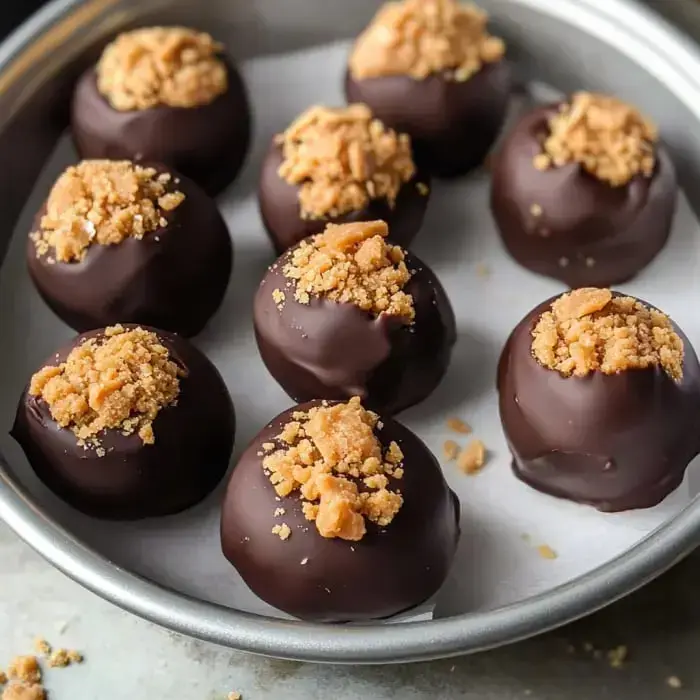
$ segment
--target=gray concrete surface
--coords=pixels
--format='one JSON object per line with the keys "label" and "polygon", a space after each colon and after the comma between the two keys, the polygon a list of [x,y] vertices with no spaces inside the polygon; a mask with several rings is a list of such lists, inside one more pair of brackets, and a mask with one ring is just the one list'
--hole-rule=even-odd
{"label": "gray concrete surface", "polygon": [[[0,669],[14,655],[31,651],[33,639],[39,634],[55,645],[81,649],[86,658],[84,665],[45,673],[51,700],[224,700],[230,691],[239,691],[245,700],[389,700],[455,699],[504,700],[656,700],[700,698],[700,554],[692,556],[656,582],[623,601],[587,619],[553,633],[506,648],[474,656],[431,663],[390,667],[354,667],[322,666],[272,660],[240,654],[172,634],[114,608],[55,571],[4,526],[0,524]],[[620,669],[611,667],[605,653],[619,645],[627,645],[630,656]],[[669,676],[678,676],[684,688],[674,690],[666,684]]]}

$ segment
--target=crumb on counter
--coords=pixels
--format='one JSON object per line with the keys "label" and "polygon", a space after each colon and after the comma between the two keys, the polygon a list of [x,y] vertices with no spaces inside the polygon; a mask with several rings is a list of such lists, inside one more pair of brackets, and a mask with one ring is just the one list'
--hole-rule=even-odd
{"label": "crumb on counter", "polygon": [[46,696],[46,692],[40,684],[17,682],[14,681],[5,687],[2,696],[2,700],[45,700]]}
{"label": "crumb on counter", "polygon": [[622,668],[628,656],[628,647],[625,645],[619,645],[611,649],[607,652],[607,656],[610,666],[617,669]]}
{"label": "crumb on counter", "polygon": [[491,269],[487,264],[483,263],[478,263],[476,266],[476,273],[478,277],[483,279],[489,277],[491,273]]}
{"label": "crumb on counter", "polygon": [[452,461],[456,459],[460,451],[460,447],[455,441],[451,440],[445,440],[443,447],[443,454],[444,458],[448,461]]}
{"label": "crumb on counter", "polygon": [[541,558],[551,560],[558,558],[558,554],[547,544],[543,544],[536,547],[538,553]]}
{"label": "crumb on counter", "polygon": [[40,683],[42,676],[38,660],[35,656],[31,655],[13,657],[8,666],[7,674],[10,680],[16,680],[25,683]]}
{"label": "crumb on counter", "polygon": [[470,434],[472,431],[471,427],[464,421],[457,417],[452,417],[447,419],[447,427],[452,431],[461,434]]}
{"label": "crumb on counter", "polygon": [[52,648],[50,644],[42,637],[37,637],[34,642],[34,649],[36,653],[43,657],[47,657],[51,654]]}
{"label": "crumb on counter", "polygon": [[673,675],[666,678],[666,685],[673,689],[680,689],[684,686],[681,680],[678,676]]}
{"label": "crumb on counter", "polygon": [[486,461],[486,449],[484,444],[480,439],[476,439],[469,442],[465,448],[460,453],[457,459],[457,465],[461,471],[468,475],[474,475],[480,472],[484,466]]}

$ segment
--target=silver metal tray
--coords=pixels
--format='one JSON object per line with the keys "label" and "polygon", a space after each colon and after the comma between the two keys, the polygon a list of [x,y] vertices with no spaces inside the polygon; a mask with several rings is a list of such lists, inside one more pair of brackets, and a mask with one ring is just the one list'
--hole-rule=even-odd
{"label": "silver metal tray", "polygon": [[[0,458],[0,515],[21,537],[65,573],[99,595],[132,612],[179,632],[241,650],[300,660],[353,663],[381,663],[435,658],[481,650],[531,636],[596,610],[639,587],[671,566],[700,542],[700,502],[697,497],[658,529],[616,558],[563,585],[495,609],[459,614],[430,621],[352,626],[316,625],[246,613],[192,597],[130,572],[88,545],[47,513],[52,510],[26,486],[19,471]],[[204,2],[177,0],[55,0],[0,46],[0,216],[0,256],[5,256],[18,215],[67,122],[66,105],[73,79],[107,37],[125,26],[150,22],[193,24],[228,38],[237,59],[296,50],[356,35],[379,4],[376,0],[211,0]],[[505,37],[523,82],[536,79],[563,91],[584,87],[612,92],[634,101],[658,121],[679,170],[682,188],[697,220],[700,214],[700,55],[693,44],[652,12],[626,0],[483,0],[479,3],[491,12],[496,32]],[[686,20],[686,1],[654,0],[662,12]],[[0,319],[0,342],[21,331]]]}

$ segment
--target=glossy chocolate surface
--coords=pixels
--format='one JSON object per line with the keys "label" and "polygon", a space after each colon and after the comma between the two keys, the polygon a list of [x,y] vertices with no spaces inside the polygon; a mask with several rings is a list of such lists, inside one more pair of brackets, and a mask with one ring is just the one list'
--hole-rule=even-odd
{"label": "glossy chocolate surface", "polygon": [[[628,280],[649,264],[664,246],[669,236],[677,199],[677,186],[674,166],[663,146],[656,146],[657,165],[653,177],[636,176],[626,185],[615,188],[591,175],[576,163],[540,171],[533,166],[533,159],[542,150],[541,141],[549,134],[548,120],[557,113],[559,104],[539,108],[523,117],[506,139],[494,158],[491,203],[492,212],[507,250],[517,262],[534,272],[561,280],[573,288],[583,286],[608,286]],[[541,215],[532,214],[533,204],[541,207]]]}
{"label": "glossy chocolate surface", "polygon": [[[261,445],[272,441],[296,410],[307,410],[320,402],[314,401],[281,414],[260,432],[242,455],[230,478],[222,510],[221,531],[223,552],[255,594],[278,609],[301,619],[328,622],[358,621],[391,616],[421,604],[437,591],[446,578],[458,543],[460,506],[456,495],[449,489],[436,459],[417,436],[394,420],[382,418],[384,427],[375,433],[385,449],[395,440],[404,452],[404,477],[400,480],[390,479],[389,488],[400,490],[405,500],[401,510],[385,529],[367,522],[367,534],[358,542],[323,538],[313,523],[305,520],[297,493],[278,501],[273,487],[262,468]],[[271,532],[272,527],[283,522],[291,528],[292,535],[285,542]],[[275,508],[285,508],[284,516],[274,517]]]}
{"label": "glossy chocolate surface", "polygon": [[[361,221],[384,220],[389,224],[391,241],[399,245],[408,246],[421,228],[429,199],[430,181],[429,176],[418,173],[401,188],[393,208],[384,198],[371,200],[365,208],[336,217],[317,219],[305,219],[301,218],[297,186],[288,183],[278,175],[278,170],[283,161],[282,148],[273,141],[262,166],[258,192],[260,210],[264,225],[277,254],[281,254],[307,236],[321,233],[329,223],[337,224]],[[424,195],[419,190],[419,182],[429,187]]]}
{"label": "glossy chocolate surface", "polygon": [[[172,360],[187,370],[188,376],[181,379],[177,405],[161,409],[153,423],[155,444],[145,446],[137,433],[126,436],[117,430],[105,430],[97,436],[107,453],[101,457],[93,450],[78,446],[75,434],[55,422],[45,401],[24,392],[20,400],[11,435],[22,447],[32,468],[47,487],[72,506],[86,514],[105,519],[139,519],[177,513],[199,502],[214,489],[226,472],[232,452],[235,430],[235,418],[233,404],[222,378],[212,363],[196,348],[182,337],[149,328],[154,331],[168,350]],[[102,335],[103,328],[80,336],[49,358],[45,364],[54,365],[64,360],[81,339]]]}
{"label": "glossy chocolate surface", "polygon": [[[339,303],[316,297],[307,304],[296,302],[289,280],[283,275],[283,268],[290,253],[286,253],[269,269],[260,286],[254,302],[254,326],[261,356],[271,374],[295,401],[303,402],[318,398],[341,400],[360,395],[364,405],[382,414],[391,415],[422,401],[436,388],[448,367],[456,335],[454,312],[443,288],[434,273],[414,256],[406,255],[406,265],[416,272],[403,290],[413,296],[416,315],[414,324],[406,326],[395,317],[384,315],[376,318],[350,303]],[[286,301],[280,311],[272,295],[275,288],[286,292]]]}
{"label": "glossy chocolate surface", "polygon": [[660,368],[625,371],[611,376],[596,371],[584,377],[564,376],[539,364],[531,353],[532,331],[539,317],[551,305],[551,299],[533,309],[515,328],[504,349],[499,363],[498,384],[501,421],[513,456],[513,468],[517,477],[538,490],[610,512],[649,507],[657,504],[680,485],[689,462],[700,452],[700,368],[695,352],[686,337],[676,328],[686,347],[682,380],[678,384]]}
{"label": "glossy chocolate surface", "polygon": [[185,108],[160,106],[142,110],[121,111],[114,109],[98,89],[95,68],[90,68],[78,81],[72,103],[72,130],[74,142],[81,158],[125,159],[161,162],[191,178],[213,196],[221,191],[232,182],[242,168],[250,144],[251,124],[250,109],[245,87],[240,74],[232,64],[228,63],[228,90],[208,104],[199,107]]}
{"label": "glossy chocolate surface", "polygon": [[[78,332],[120,323],[139,323],[175,332],[188,337],[199,333],[220,305],[228,285],[233,259],[232,245],[227,227],[213,199],[188,178],[175,175],[167,187],[184,192],[185,198],[177,208],[163,213],[168,225],[139,239],[128,238],[115,245],[91,244],[82,262],[49,262],[50,254],[37,258],[35,243],[27,237],[27,259],[30,275],[43,299],[62,320]],[[39,230],[43,209],[35,219],[33,231]],[[156,166],[159,171],[166,172],[162,166]]]}
{"label": "glossy chocolate surface", "polygon": [[511,89],[511,68],[504,60],[485,66],[465,82],[448,79],[442,74],[434,74],[423,80],[417,80],[408,76],[389,76],[359,80],[354,79],[348,70],[345,80],[345,90],[348,103],[362,102],[370,107],[378,119],[398,131],[407,133],[411,136],[416,161],[419,167],[438,177],[452,177],[464,174],[481,165],[504,125]]}

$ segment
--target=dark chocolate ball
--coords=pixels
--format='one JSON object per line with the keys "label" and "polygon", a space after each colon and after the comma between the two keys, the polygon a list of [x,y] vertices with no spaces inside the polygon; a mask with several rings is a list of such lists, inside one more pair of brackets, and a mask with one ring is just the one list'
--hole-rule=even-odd
{"label": "dark chocolate ball", "polygon": [[[23,449],[32,468],[48,488],[73,507],[89,515],[106,519],[139,519],[177,513],[198,503],[215,488],[227,470],[233,447],[235,428],[234,408],[223,379],[212,363],[191,343],[177,335],[150,328],[143,328],[154,332],[167,349],[172,360],[187,371],[187,376],[180,379],[180,391],[176,405],[162,408],[153,422],[154,444],[144,444],[138,434],[123,435],[120,430],[110,429],[97,434],[105,454],[78,445],[77,437],[70,429],[60,427],[52,417],[49,407],[42,399],[24,392],[20,400],[11,434]],[[46,364],[57,365],[83,340],[103,336],[104,328],[76,337],[73,342],[50,357]]]}
{"label": "dark chocolate ball", "polygon": [[[269,371],[291,398],[299,402],[320,398],[340,400],[359,395],[366,406],[383,414],[395,414],[425,399],[438,385],[448,367],[456,337],[455,316],[446,293],[434,273],[422,262],[410,254],[406,254],[406,266],[415,273],[403,290],[414,298],[415,319],[412,325],[405,325],[402,320],[390,315],[374,316],[351,303],[340,303],[313,296],[308,304],[298,303],[282,270],[294,249],[290,249],[269,268],[257,292],[254,303],[254,326],[260,355]],[[279,309],[272,293],[276,288],[286,293],[286,302]]]}
{"label": "dark chocolate ball", "polygon": [[[221,533],[223,552],[255,594],[278,609],[301,619],[327,622],[356,621],[388,617],[417,606],[437,592],[447,576],[459,539],[459,501],[446,483],[437,460],[417,436],[396,421],[382,417],[383,427],[375,433],[385,450],[395,440],[404,454],[404,474],[400,480],[391,478],[389,488],[400,490],[405,502],[392,522],[384,528],[368,523],[367,534],[359,541],[324,538],[304,516],[298,494],[279,499],[262,466],[262,444],[272,442],[296,410],[306,411],[321,402],[313,401],[282,413],[256,436],[241,457],[230,478],[222,510]],[[290,528],[291,536],[284,541],[270,532],[283,520]],[[284,517],[274,517],[276,508],[285,508]]]}
{"label": "dark chocolate ball", "polygon": [[322,232],[329,223],[338,224],[358,221],[383,220],[389,224],[392,242],[404,246],[409,245],[421,228],[429,199],[429,177],[418,173],[400,189],[393,207],[383,198],[370,200],[369,204],[362,209],[336,217],[309,219],[302,218],[298,196],[299,187],[285,181],[277,172],[283,161],[282,148],[273,140],[262,166],[258,194],[261,216],[267,232],[277,254],[282,253],[308,236]]}
{"label": "dark chocolate ball", "polygon": [[513,470],[518,478],[540,491],[610,512],[650,507],[658,503],[679,486],[689,463],[700,451],[697,427],[700,419],[700,367],[694,350],[679,328],[674,329],[683,341],[685,350],[682,381],[676,383],[662,368],[630,369],[613,374],[594,371],[585,376],[565,376],[538,363],[532,352],[532,332],[540,316],[553,303],[551,299],[534,308],[515,328],[505,346],[499,364],[498,381],[500,416],[513,457]]}
{"label": "dark chocolate ball", "polygon": [[[178,333],[188,337],[198,334],[220,306],[229,282],[233,261],[233,250],[228,229],[214,201],[190,179],[174,173],[167,189],[181,191],[186,196],[177,208],[162,213],[168,225],[147,234],[142,238],[129,237],[114,245],[93,244],[88,247],[84,259],[70,262],[53,261],[51,254],[38,256],[34,241],[28,237],[27,260],[30,275],[43,299],[64,322],[79,332],[120,323],[139,323]],[[33,231],[39,231],[45,206],[35,219]],[[160,172],[167,172],[163,166],[153,166]]]}
{"label": "dark chocolate ball", "polygon": [[484,66],[466,81],[460,81],[446,77],[445,73],[434,74],[421,80],[409,76],[395,75],[357,80],[347,71],[345,81],[345,91],[348,102],[360,102],[368,105],[377,118],[393,129],[410,134],[417,166],[438,177],[453,177],[467,173],[482,163],[502,129],[506,116],[511,89],[511,68],[504,59]]}
{"label": "dark chocolate ball", "polygon": [[92,67],[78,81],[72,103],[72,134],[79,156],[88,159],[125,159],[161,162],[191,178],[213,196],[217,194],[232,182],[242,168],[250,144],[251,124],[250,109],[245,87],[239,71],[227,61],[228,86],[225,92],[206,105],[186,108],[163,105],[139,110],[122,111],[115,109],[98,89],[96,68]]}
{"label": "dark chocolate ball", "polygon": [[532,160],[542,152],[542,143],[549,133],[549,121],[559,110],[559,103],[538,108],[521,119],[499,149],[494,159],[491,198],[492,212],[507,250],[517,262],[534,272],[560,280],[571,287],[590,286],[608,286],[621,283],[631,278],[654,259],[668,239],[676,204],[677,192],[675,169],[664,147],[656,144],[656,168],[651,178],[637,175],[625,185],[614,187],[589,173],[576,162],[539,171]]}

